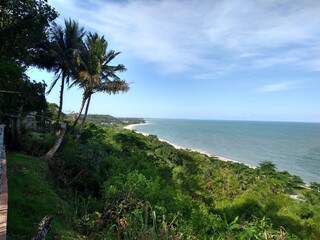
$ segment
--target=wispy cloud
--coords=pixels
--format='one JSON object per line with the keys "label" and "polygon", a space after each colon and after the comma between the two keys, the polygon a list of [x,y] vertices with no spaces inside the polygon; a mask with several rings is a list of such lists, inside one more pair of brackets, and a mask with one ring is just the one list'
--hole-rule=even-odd
{"label": "wispy cloud", "polygon": [[280,82],[282,83],[278,83],[264,86],[262,88],[258,89],[258,92],[273,92],[284,91],[290,89],[291,85],[290,87],[290,82]]}
{"label": "wispy cloud", "polygon": [[[246,68],[263,68],[283,64],[298,67],[312,71],[320,71],[319,63],[320,59],[320,20],[318,16],[320,11],[320,2],[316,0],[272,0],[268,1],[262,0],[234,1],[188,0],[184,1],[176,0],[147,0],[103,1],[93,0],[81,4],[76,0],[53,0],[48,1],[67,17],[78,19],[82,25],[106,35],[114,49],[123,51],[130,58],[155,64],[163,72],[187,72],[192,69],[199,72],[211,70],[219,72],[225,69]],[[278,86],[279,89],[284,88],[286,84]]]}

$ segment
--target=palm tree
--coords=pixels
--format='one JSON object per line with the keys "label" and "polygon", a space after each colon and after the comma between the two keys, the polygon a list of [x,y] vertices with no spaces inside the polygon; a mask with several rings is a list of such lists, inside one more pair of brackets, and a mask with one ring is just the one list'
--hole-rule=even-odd
{"label": "palm tree", "polygon": [[62,122],[61,125],[61,127],[59,135],[55,143],[51,148],[42,158],[46,160],[47,160],[51,159],[56,152],[60,146],[64,137],[64,136],[66,132],[67,126],[65,122]]}
{"label": "palm tree", "polygon": [[92,94],[96,92],[104,92],[110,94],[115,94],[121,92],[126,92],[130,89],[128,83],[123,80],[119,79],[116,79],[111,81],[112,80],[101,81],[98,86],[95,87],[93,91],[89,92],[89,96],[87,100],[87,103],[84,116],[82,120],[81,127],[84,125],[88,111],[91,98]]}
{"label": "palm tree", "polygon": [[[61,77],[60,97],[59,110],[58,109],[57,119],[58,123],[60,120],[60,116],[62,111],[63,99],[63,95],[65,83],[69,84],[70,78],[72,78],[74,71],[80,63],[80,49],[83,45],[83,41],[82,39],[85,33],[84,28],[80,28],[77,22],[70,20],[65,20],[65,28],[63,28],[57,24],[53,24],[51,31],[51,38],[49,43],[45,44],[41,44],[41,48],[38,53],[39,62],[37,65],[55,73],[56,79],[52,83],[47,93],[50,93],[51,91]],[[65,134],[66,130],[66,123],[61,123],[60,133],[55,143],[51,149],[44,155],[44,159],[49,159],[53,157],[53,156],[60,146]]]}
{"label": "palm tree", "polygon": [[47,92],[48,95],[57,83],[59,79],[61,79],[60,94],[60,99],[59,108],[57,116],[57,121],[60,121],[60,117],[62,110],[64,89],[65,83],[69,84],[72,73],[77,66],[80,62],[80,49],[83,45],[83,41],[82,39],[85,34],[84,28],[81,28],[78,23],[70,19],[65,21],[65,27],[60,26],[54,23],[50,33],[51,33],[51,37],[50,42],[41,44],[41,48],[37,54],[38,61],[35,63],[39,66],[53,72],[56,76],[49,89]]}
{"label": "palm tree", "polygon": [[74,84],[76,84],[83,89],[83,97],[81,106],[79,112],[74,121],[74,125],[76,125],[81,115],[81,114],[86,102],[87,103],[85,113],[82,122],[81,127],[84,124],[88,111],[92,94],[99,92],[105,92],[109,94],[115,94],[121,92],[125,92],[129,90],[129,86],[128,83],[121,79],[115,74],[118,72],[122,72],[127,69],[121,64],[114,66],[108,64],[121,52],[116,52],[111,49],[108,53],[107,50],[108,45],[107,42],[104,38],[104,36],[101,37],[97,34],[93,34],[89,33],[87,37],[86,42],[82,49],[81,54],[81,61],[80,67],[77,73],[76,79],[71,86]]}

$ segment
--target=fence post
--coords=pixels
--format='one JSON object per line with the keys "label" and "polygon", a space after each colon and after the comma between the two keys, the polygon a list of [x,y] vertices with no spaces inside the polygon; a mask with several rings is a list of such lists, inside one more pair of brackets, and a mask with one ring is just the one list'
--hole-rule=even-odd
{"label": "fence post", "polygon": [[5,125],[4,124],[0,124],[0,194],[2,191],[2,161],[4,157],[4,129]]}
{"label": "fence post", "polygon": [[4,129],[5,125],[4,124],[0,124],[0,158],[2,159],[3,155],[3,151],[4,135]]}
{"label": "fence post", "polygon": [[6,170],[6,160],[4,144],[4,129],[5,125],[1,124],[0,125],[0,210],[1,208],[0,215],[0,240],[5,240],[6,238],[7,224],[7,219],[8,199],[7,183]]}

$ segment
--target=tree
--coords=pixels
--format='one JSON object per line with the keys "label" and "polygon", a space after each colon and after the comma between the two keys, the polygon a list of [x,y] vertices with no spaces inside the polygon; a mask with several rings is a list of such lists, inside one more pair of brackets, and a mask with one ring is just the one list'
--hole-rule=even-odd
{"label": "tree", "polygon": [[48,160],[52,158],[60,146],[64,138],[66,132],[67,124],[64,122],[62,122],[61,125],[61,127],[59,135],[55,143],[51,148],[43,157],[43,159]]}
{"label": "tree", "polygon": [[[62,111],[63,99],[63,95],[65,83],[69,84],[70,78],[72,78],[74,70],[80,62],[80,49],[83,45],[82,39],[85,33],[84,28],[80,27],[78,23],[70,19],[65,21],[65,26],[64,28],[54,23],[51,31],[50,40],[39,44],[39,50],[34,53],[34,60],[36,65],[55,73],[56,79],[52,83],[48,92],[49,94],[58,81],[61,77],[60,96],[59,108],[57,115],[57,121],[59,122]],[[66,124],[62,122],[61,126],[60,133],[53,147],[45,154],[44,158],[48,159],[52,157],[58,149],[64,137],[66,130]]]}
{"label": "tree", "polygon": [[[5,0],[0,2],[0,96],[0,120],[8,124],[6,131],[10,131],[11,134],[7,134],[7,147],[12,148],[18,147],[22,111],[26,111],[35,110],[41,113],[46,107],[46,102],[43,94],[44,84],[40,83],[36,83],[29,80],[25,73],[28,66],[32,65],[31,54],[38,43],[47,39],[48,35],[48,31],[50,24],[58,15],[52,7],[48,5],[46,0]],[[27,101],[23,101],[25,98]]]}
{"label": "tree", "polygon": [[29,64],[29,53],[32,51],[36,44],[47,39],[49,25],[58,15],[56,11],[49,5],[48,5],[46,0],[23,0],[19,1],[15,0],[5,0],[0,2],[0,52],[1,58],[5,58],[8,60],[18,60],[23,62]]}
{"label": "tree", "polygon": [[320,191],[320,183],[314,182],[310,182],[310,188],[316,190]]}
{"label": "tree", "polygon": [[276,165],[271,161],[262,161],[264,162],[260,162],[259,165],[258,169],[260,169],[262,173],[265,173],[269,175],[275,174],[277,169]]}
{"label": "tree", "polygon": [[103,35],[101,38],[98,34],[88,34],[85,44],[81,50],[81,63],[75,77],[76,79],[72,85],[76,84],[83,89],[83,97],[79,113],[77,115],[74,122],[74,126],[77,124],[86,102],[87,103],[84,116],[82,121],[82,125],[84,124],[88,111],[92,94],[99,92],[105,92],[109,94],[115,94],[121,92],[125,92],[129,90],[129,86],[128,83],[121,79],[115,74],[118,72],[122,72],[127,69],[121,64],[114,66],[108,64],[121,52],[116,52],[111,49],[108,53],[107,50],[108,45]]}
{"label": "tree", "polygon": [[[7,139],[7,145],[8,149],[14,149],[19,146],[21,123],[22,118],[25,114],[29,112],[34,111],[41,115],[46,111],[47,107],[47,103],[45,97],[45,89],[46,85],[45,83],[30,81],[27,75],[23,73],[23,70],[18,66],[11,69],[5,65],[0,65],[0,72],[4,74],[9,74],[12,78],[8,79],[4,81],[0,81],[0,122],[5,122],[8,126],[6,129],[9,139]],[[9,72],[16,70],[15,74]]]}
{"label": "tree", "polygon": [[[22,89],[29,84],[29,80],[25,73],[27,67],[31,64],[31,60],[30,56],[38,43],[47,39],[49,25],[58,15],[56,11],[47,4],[47,1],[41,0],[24,0],[20,1],[12,0],[5,0],[0,2],[0,90],[3,91],[12,92],[12,94],[2,92],[0,100],[0,109],[2,110],[2,114],[11,111],[16,111],[21,106],[17,106],[17,98],[19,97],[19,93],[33,95],[32,91],[27,93]],[[13,93],[17,91],[17,95]]]}
{"label": "tree", "polygon": [[70,78],[73,76],[72,73],[76,67],[80,62],[80,48],[82,47],[83,43],[82,39],[85,34],[84,28],[81,28],[78,23],[70,19],[65,21],[65,26],[64,28],[54,23],[51,32],[51,37],[50,41],[44,42],[39,45],[40,49],[35,53],[34,58],[36,65],[53,72],[56,76],[55,80],[52,83],[47,93],[50,93],[53,88],[57,83],[61,77],[60,95],[59,110],[58,109],[57,119],[59,122],[61,116],[63,101],[64,86],[70,82]]}

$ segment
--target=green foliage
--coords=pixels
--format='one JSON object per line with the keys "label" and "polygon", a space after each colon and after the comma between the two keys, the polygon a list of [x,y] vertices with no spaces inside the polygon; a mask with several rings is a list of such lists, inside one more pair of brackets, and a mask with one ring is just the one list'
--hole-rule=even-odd
{"label": "green foliage", "polygon": [[310,188],[316,190],[320,191],[320,183],[315,182],[311,182],[310,184]]}
{"label": "green foliage", "polygon": [[5,114],[9,111],[18,111],[18,99],[19,95],[16,93],[8,93],[12,91],[17,92],[19,89],[19,84],[22,78],[27,77],[23,73],[24,69],[16,64],[15,62],[11,61],[4,60],[0,58],[0,114],[0,121],[4,121]]}
{"label": "green foliage", "polygon": [[25,0],[21,1],[11,0],[1,1],[0,8],[0,54],[1,58],[21,60],[28,64],[29,60],[29,54],[31,50],[33,50],[36,45],[47,37],[47,30],[50,23],[57,17],[57,13],[52,7],[48,5],[46,0]]}
{"label": "green foliage", "polygon": [[43,115],[47,107],[44,93],[45,83],[37,83],[29,79],[25,73],[28,67],[34,63],[31,58],[32,53],[37,47],[38,43],[47,39],[47,31],[51,22],[57,17],[57,13],[48,5],[46,0],[25,0],[21,1],[11,0],[5,0],[0,2],[0,122],[4,123],[8,126],[6,135],[11,137],[6,141],[8,149],[16,149],[19,147],[21,118],[31,111],[36,111]]}
{"label": "green foliage", "polygon": [[259,164],[259,168],[261,171],[261,172],[269,174],[275,173],[276,171],[276,166],[273,162],[269,161],[265,161],[260,163]]}
{"label": "green foliage", "polygon": [[43,156],[51,147],[54,144],[55,138],[53,135],[46,133],[48,134],[41,135],[35,132],[29,132],[21,136],[21,150],[28,154],[28,155],[37,156]]}
{"label": "green foliage", "polygon": [[296,214],[303,219],[308,219],[313,217],[314,216],[314,212],[311,210],[307,204],[304,204],[297,210]]}
{"label": "green foliage", "polygon": [[[1,64],[1,58],[0,61],[0,122],[9,126],[5,129],[7,138],[5,138],[7,149],[18,149],[21,145],[20,140],[21,130],[24,124],[21,124],[23,118],[29,113],[34,111],[41,116],[46,112],[47,104],[44,93],[45,87],[45,83],[38,83],[29,80],[29,79],[24,73],[25,69],[7,61],[2,62],[4,65]],[[44,125],[43,118],[38,118],[40,124],[40,121]]]}
{"label": "green foliage", "polygon": [[0,58],[0,119],[5,120],[5,116],[9,114],[17,115],[20,107],[23,105],[23,112],[30,113],[28,112],[34,111],[43,114],[47,107],[47,103],[45,97],[45,83],[40,82],[30,81],[28,77],[24,73],[25,69],[16,65],[16,64],[6,61],[1,62]]}
{"label": "green foliage", "polygon": [[[86,121],[92,123],[94,123],[98,125],[110,127],[120,127],[132,124],[136,124],[145,123],[145,120],[140,118],[120,118],[114,117],[110,115],[96,114],[88,114],[86,118]],[[80,120],[82,120],[84,116],[80,116]],[[74,117],[74,114],[70,114],[70,116]]]}
{"label": "green foliage", "polygon": [[320,200],[320,192],[317,191],[319,190],[311,190],[313,191],[308,191],[304,192],[303,196],[304,196],[306,201],[310,204],[312,205],[316,205],[319,204]]}
{"label": "green foliage", "polygon": [[112,50],[107,51],[108,44],[104,37],[105,36],[99,36],[96,32],[95,34],[89,33],[87,36],[86,40],[79,49],[81,61],[79,63],[74,72],[74,81],[71,85],[75,84],[83,89],[83,100],[78,115],[76,116],[74,126],[77,122],[82,112],[84,106],[86,103],[86,107],[84,115],[82,119],[82,125],[84,124],[87,114],[92,94],[98,92],[102,92],[110,94],[115,94],[121,92],[125,92],[129,90],[129,84],[117,76],[118,72],[126,71],[125,65],[120,64],[113,66],[109,63],[121,52],[116,52]]}
{"label": "green foliage", "polygon": [[[224,162],[209,156],[187,150],[176,149],[164,142],[159,141],[156,136],[144,136],[133,131],[116,128],[100,127],[94,124],[87,124],[76,142],[73,134],[77,129],[68,132],[61,148],[54,160],[49,161],[53,182],[61,196],[73,206],[75,212],[71,213],[75,228],[84,239],[280,239],[318,239],[320,235],[319,228],[320,219],[319,194],[316,190],[302,188],[300,179],[285,172],[277,172],[274,165],[270,163],[257,169],[253,169],[238,163]],[[292,199],[288,193],[293,194],[297,193],[304,201]]]}
{"label": "green foliage", "polygon": [[72,236],[73,232],[71,224],[71,217],[69,214],[72,210],[65,201],[61,200],[53,190],[51,185],[47,183],[45,176],[50,173],[44,163],[39,159],[19,154],[7,154],[7,171],[9,196],[8,229],[7,239],[14,239],[18,240],[31,239],[34,235],[37,229],[39,223],[43,217],[49,214],[53,215],[54,219],[52,225],[52,229],[49,235],[48,239],[54,239],[54,236]]}
{"label": "green foliage", "polygon": [[[93,124],[87,124],[80,130],[76,127],[68,130],[57,155],[45,164],[36,159],[19,155],[8,155],[9,199],[9,237],[13,239],[30,239],[43,215],[53,214],[55,218],[50,238],[56,236],[62,239],[75,239],[71,226],[79,233],[77,239],[320,239],[320,202],[319,183],[310,183],[311,190],[304,188],[302,179],[285,172],[278,172],[275,165],[269,161],[261,163],[255,170],[238,163],[223,162],[215,158],[188,150],[176,149],[167,143],[159,141],[156,136],[144,136],[135,132],[117,128],[103,128]],[[23,97],[29,99],[23,107],[27,111],[36,111],[50,117],[59,117],[61,112],[64,82],[73,76],[75,83],[84,88],[84,103],[94,92],[102,91],[110,94],[128,90],[128,84],[114,74],[125,70],[124,65],[108,66],[109,62],[120,53],[112,51],[106,53],[107,41],[96,34],[90,34],[85,45],[82,40],[84,32],[75,21],[65,21],[65,29],[54,24],[49,39],[47,29],[49,24],[58,14],[43,0],[29,0],[19,1],[7,0],[0,4],[0,91],[0,110],[0,120],[13,121],[6,116],[15,113],[22,114],[22,105],[19,100]],[[57,76],[52,86],[62,77],[62,85],[59,108],[55,105],[50,105],[48,110],[44,95],[45,84],[30,81],[25,74],[28,65],[36,65],[53,71]],[[32,155],[42,155],[53,143],[55,135],[47,134],[27,133],[22,136],[21,141],[24,151]],[[289,194],[299,194],[299,199],[293,199]],[[101,121],[100,116],[93,116],[93,121]],[[16,46],[12,52],[10,46]]]}

